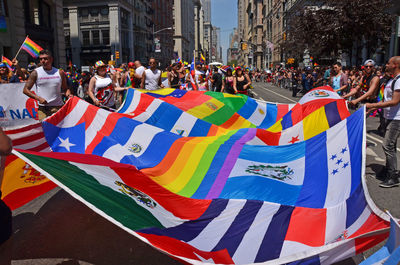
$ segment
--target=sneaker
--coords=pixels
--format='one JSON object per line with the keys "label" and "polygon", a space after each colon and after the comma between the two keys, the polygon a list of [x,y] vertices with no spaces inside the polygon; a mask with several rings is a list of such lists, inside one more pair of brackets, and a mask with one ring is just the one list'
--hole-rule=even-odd
{"label": "sneaker", "polygon": [[399,186],[399,182],[398,178],[390,178],[382,182],[379,186],[383,188],[389,188]]}
{"label": "sneaker", "polygon": [[383,169],[379,171],[376,175],[376,179],[381,181],[385,181],[387,178],[387,172],[385,166]]}

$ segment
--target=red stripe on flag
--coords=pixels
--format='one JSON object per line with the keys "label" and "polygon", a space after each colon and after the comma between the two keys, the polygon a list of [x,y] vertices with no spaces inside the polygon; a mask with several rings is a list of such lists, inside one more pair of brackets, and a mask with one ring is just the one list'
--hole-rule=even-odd
{"label": "red stripe on flag", "polygon": [[256,133],[256,136],[267,145],[279,145],[279,142],[281,134],[282,133],[278,132],[276,133],[258,129]]}
{"label": "red stripe on flag", "polygon": [[12,192],[4,197],[3,200],[10,208],[12,210],[16,209],[24,205],[34,199],[51,190],[56,187],[57,187],[57,185],[50,181],[48,181],[44,183],[36,186],[25,188],[18,189]]}
{"label": "red stripe on flag", "polygon": [[278,121],[279,120],[286,114],[289,112],[289,105],[285,104],[278,104],[277,107],[277,116],[276,120]]}
{"label": "red stripe on flag", "polygon": [[81,99],[77,97],[73,97],[68,100],[64,106],[53,115],[50,117],[45,119],[44,121],[56,126],[70,113],[71,113]]}
{"label": "red stripe on flag", "polygon": [[356,255],[360,254],[369,249],[375,246],[389,237],[389,232],[384,232],[384,233],[377,235],[370,236],[368,237],[356,238],[354,243],[356,252],[355,255]]}
{"label": "red stripe on flag", "polygon": [[41,132],[28,136],[22,138],[16,139],[12,141],[13,146],[16,146],[26,144],[39,139],[44,139],[45,137],[43,132]]}
{"label": "red stripe on flag", "polygon": [[32,129],[38,128],[42,126],[42,124],[41,123],[37,123],[35,124],[34,124],[20,128],[11,130],[5,130],[4,132],[8,135],[15,134],[23,132],[30,131]]}
{"label": "red stripe on flag", "polygon": [[220,264],[234,264],[234,262],[226,249],[221,250],[217,251],[209,251],[211,252],[202,251],[184,242],[170,237],[154,235],[153,234],[137,233],[141,236],[145,237],[152,245],[169,253],[173,255],[179,256],[191,259],[200,261],[202,259],[211,263]]}
{"label": "red stripe on flag", "polygon": [[29,148],[30,151],[39,152],[49,148],[49,146],[47,142],[46,142],[42,144],[33,148]]}
{"label": "red stripe on flag", "polygon": [[372,212],[365,222],[355,233],[350,236],[350,238],[353,238],[363,234],[365,234],[369,232],[378,230],[388,228],[390,227],[390,223],[385,221]]}
{"label": "red stripe on flag", "polygon": [[337,106],[339,114],[341,118],[341,120],[343,120],[350,116],[350,113],[348,109],[346,100],[338,100],[337,102]]}
{"label": "red stripe on flag", "polygon": [[94,138],[91,143],[89,143],[85,152],[87,154],[91,154],[97,145],[101,142],[103,138],[110,135],[114,129],[120,117],[120,113],[111,113],[107,118],[104,123],[101,129],[99,130]]}
{"label": "red stripe on flag", "polygon": [[88,129],[91,124],[95,118],[97,114],[97,112],[101,109],[98,107],[93,105],[89,105],[84,114],[78,122],[77,124],[80,124],[85,122],[85,130]]}

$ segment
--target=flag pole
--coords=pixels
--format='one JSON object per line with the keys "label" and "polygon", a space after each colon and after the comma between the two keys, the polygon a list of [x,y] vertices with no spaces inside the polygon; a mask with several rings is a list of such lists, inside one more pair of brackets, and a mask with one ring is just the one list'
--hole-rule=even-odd
{"label": "flag pole", "polygon": [[[16,59],[20,52],[23,44],[22,44],[16,54],[14,58],[12,59]],[[28,37],[28,35],[27,35],[23,43],[25,42]]]}

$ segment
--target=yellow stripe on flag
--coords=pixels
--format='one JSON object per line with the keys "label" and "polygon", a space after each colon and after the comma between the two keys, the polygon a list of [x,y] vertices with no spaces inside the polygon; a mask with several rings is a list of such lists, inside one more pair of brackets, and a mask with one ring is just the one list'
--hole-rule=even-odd
{"label": "yellow stripe on flag", "polygon": [[186,112],[200,119],[202,119],[213,114],[215,112],[222,108],[224,105],[225,104],[216,99],[212,98],[204,103],[189,110]]}
{"label": "yellow stripe on flag", "polygon": [[281,122],[282,124],[282,119],[281,119],[278,121],[273,125],[267,129],[267,131],[275,133],[280,132],[282,132],[283,128]]}
{"label": "yellow stripe on flag", "polygon": [[310,138],[315,136],[329,129],[329,125],[328,121],[326,117],[325,108],[323,107],[316,110],[309,115],[304,118],[303,121],[304,140],[310,139]]}
{"label": "yellow stripe on flag", "polygon": [[4,176],[2,184],[1,182],[2,198],[3,198],[9,194],[17,190],[25,188],[29,188],[40,185],[46,182],[50,181],[45,177],[22,160],[18,158],[7,165],[4,171]]}
{"label": "yellow stripe on flag", "polygon": [[[186,163],[179,166],[179,173],[171,168],[167,173],[167,175],[171,175],[176,177],[174,181],[173,180],[170,184],[163,186],[167,189],[175,193],[179,193],[187,184],[192,178],[201,177],[205,176],[193,176],[205,152],[211,143],[218,139],[218,137],[207,137],[200,140],[201,144],[195,145],[192,149],[190,154],[188,158],[191,163]],[[190,144],[194,144],[194,141],[191,141]],[[208,164],[211,164],[212,160],[210,160]],[[203,170],[204,175],[206,172],[206,170]],[[214,154],[207,154],[212,156]]]}

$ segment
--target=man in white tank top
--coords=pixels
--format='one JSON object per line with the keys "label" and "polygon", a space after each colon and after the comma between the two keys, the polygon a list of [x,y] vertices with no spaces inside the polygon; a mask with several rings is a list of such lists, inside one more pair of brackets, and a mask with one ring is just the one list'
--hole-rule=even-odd
{"label": "man in white tank top", "polygon": [[[53,60],[51,52],[47,50],[42,50],[39,54],[39,59],[42,66],[35,69],[31,74],[24,88],[23,93],[29,97],[39,101],[39,120],[42,120],[58,111],[62,107],[63,103],[61,90],[66,91],[65,96],[72,96],[67,84],[65,72],[52,66]],[[36,85],[35,94],[31,90],[34,85]]]}
{"label": "man in white tank top", "polygon": [[157,62],[155,58],[150,58],[149,63],[150,68],[144,71],[142,77],[141,87],[142,89],[151,90],[155,90],[160,88],[158,87],[164,88],[164,86],[161,82],[161,71],[155,67],[157,67]]}

